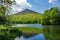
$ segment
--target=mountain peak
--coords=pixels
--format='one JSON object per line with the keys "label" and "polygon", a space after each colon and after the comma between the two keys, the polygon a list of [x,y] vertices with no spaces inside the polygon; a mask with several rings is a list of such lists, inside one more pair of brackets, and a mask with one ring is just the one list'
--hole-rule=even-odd
{"label": "mountain peak", "polygon": [[21,12],[28,12],[26,13],[30,12],[34,12],[33,11],[29,9],[26,9]]}
{"label": "mountain peak", "polygon": [[37,14],[41,14],[39,13],[29,9],[26,9],[22,11],[17,14],[34,14],[32,13]]}

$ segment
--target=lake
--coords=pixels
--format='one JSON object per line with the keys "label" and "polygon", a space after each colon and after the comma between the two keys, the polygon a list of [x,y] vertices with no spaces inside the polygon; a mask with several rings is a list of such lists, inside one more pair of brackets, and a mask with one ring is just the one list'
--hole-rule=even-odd
{"label": "lake", "polygon": [[14,27],[29,27],[38,28],[42,28],[42,25],[40,24],[18,24],[11,26]]}
{"label": "lake", "polygon": [[17,24],[12,27],[17,27],[15,26],[20,27],[29,27],[38,28],[42,29],[43,32],[39,34],[32,36],[28,38],[23,37],[25,36],[17,37],[16,36],[15,40],[60,40],[60,25],[47,25],[35,24]]}
{"label": "lake", "polygon": [[45,38],[43,34],[37,34],[37,35],[27,38],[23,37],[25,36],[17,37],[14,39],[16,40],[45,40]]}

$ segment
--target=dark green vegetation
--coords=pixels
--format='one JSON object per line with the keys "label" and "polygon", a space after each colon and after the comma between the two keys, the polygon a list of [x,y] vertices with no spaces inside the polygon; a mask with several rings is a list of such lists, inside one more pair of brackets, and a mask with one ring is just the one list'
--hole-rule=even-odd
{"label": "dark green vegetation", "polygon": [[60,40],[60,26],[54,25],[49,25],[51,26],[47,25],[49,26],[44,25],[43,27],[45,28],[42,29],[43,31],[44,36],[45,34],[46,40]]}
{"label": "dark green vegetation", "polygon": [[10,27],[6,27],[2,25],[0,25],[0,40],[14,40],[15,38],[16,37],[22,35],[22,32],[15,28],[10,28],[12,27],[8,28]]}

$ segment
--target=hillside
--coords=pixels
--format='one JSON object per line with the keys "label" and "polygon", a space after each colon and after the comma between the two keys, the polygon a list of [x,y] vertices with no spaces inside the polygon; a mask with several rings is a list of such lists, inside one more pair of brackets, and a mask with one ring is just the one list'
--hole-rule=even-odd
{"label": "hillside", "polygon": [[35,23],[40,23],[41,18],[41,14],[31,10],[27,9],[23,11],[15,14],[14,15],[10,15],[9,17],[9,21],[15,23],[22,23],[20,24],[25,23],[23,24],[28,23],[26,24]]}

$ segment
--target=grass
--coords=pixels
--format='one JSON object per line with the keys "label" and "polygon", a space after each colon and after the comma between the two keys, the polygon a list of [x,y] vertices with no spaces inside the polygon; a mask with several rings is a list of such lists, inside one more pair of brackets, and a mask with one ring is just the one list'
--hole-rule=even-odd
{"label": "grass", "polygon": [[32,36],[37,34],[42,33],[41,29],[28,27],[15,27],[19,29],[18,30],[22,31],[22,35],[26,37]]}
{"label": "grass", "polygon": [[18,29],[24,32],[31,33],[40,33],[42,31],[40,29],[36,28],[25,27],[22,27],[18,28]]}

